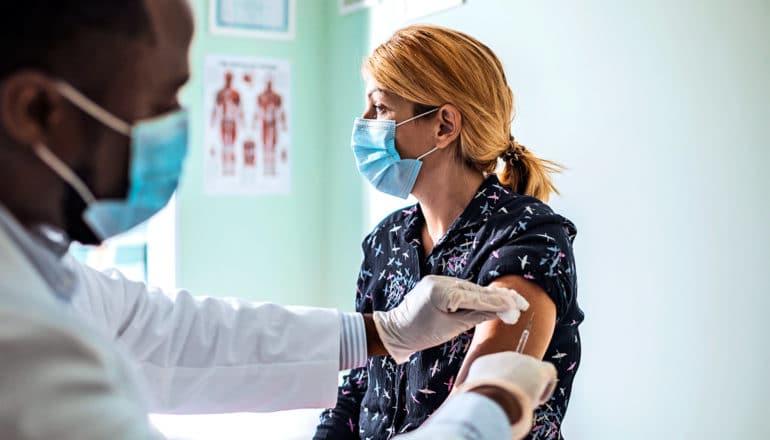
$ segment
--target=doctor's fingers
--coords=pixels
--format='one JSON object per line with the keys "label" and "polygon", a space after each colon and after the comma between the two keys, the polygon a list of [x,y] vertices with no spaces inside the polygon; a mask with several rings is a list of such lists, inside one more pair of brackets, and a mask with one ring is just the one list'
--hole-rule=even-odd
{"label": "doctor's fingers", "polygon": [[437,307],[444,311],[453,312],[460,310],[466,310],[492,312],[507,312],[513,310],[519,310],[524,311],[528,309],[529,303],[520,295],[516,291],[508,289],[492,287],[484,287],[483,290],[468,290],[456,289],[441,297],[441,304],[436,304]]}
{"label": "doctor's fingers", "polygon": [[466,325],[466,331],[484,322],[498,318],[498,312],[488,311],[474,311],[462,310],[449,315]]}

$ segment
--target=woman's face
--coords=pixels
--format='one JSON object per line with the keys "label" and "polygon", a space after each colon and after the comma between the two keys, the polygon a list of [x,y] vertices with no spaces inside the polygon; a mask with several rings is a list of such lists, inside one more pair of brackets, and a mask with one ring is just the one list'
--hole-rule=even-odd
{"label": "woman's face", "polygon": [[[440,127],[434,112],[399,126],[396,129],[395,146],[402,159],[414,159],[433,149],[436,144],[436,135],[439,131]],[[394,120],[397,124],[415,116],[415,107],[413,103],[384,89],[373,79],[369,79],[367,83],[367,108],[362,117],[367,119]]]}

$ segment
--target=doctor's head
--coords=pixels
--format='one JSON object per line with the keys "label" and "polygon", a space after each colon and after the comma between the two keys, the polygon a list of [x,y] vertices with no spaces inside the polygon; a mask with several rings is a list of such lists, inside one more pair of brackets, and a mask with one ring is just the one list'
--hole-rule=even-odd
{"label": "doctor's head", "polygon": [[533,153],[516,142],[511,134],[511,123],[514,116],[514,97],[506,79],[502,63],[487,46],[464,33],[433,25],[416,25],[399,30],[364,61],[363,72],[367,85],[368,108],[363,118],[395,120],[398,124],[396,131],[395,145],[401,159],[415,159],[425,155],[415,186],[428,185],[420,176],[448,160],[486,175],[495,172],[500,159],[504,166],[499,175],[502,182],[517,192],[546,200],[556,189],[549,175],[559,170],[558,164],[537,158]]}
{"label": "doctor's head", "polygon": [[100,241],[99,233],[82,218],[87,205],[94,200],[122,200],[127,198],[131,177],[129,166],[136,153],[132,148],[134,124],[179,109],[177,94],[189,77],[188,52],[193,29],[192,15],[186,0],[23,0],[0,4],[0,116],[0,202],[24,225],[44,223],[63,228],[75,239],[88,243]]}

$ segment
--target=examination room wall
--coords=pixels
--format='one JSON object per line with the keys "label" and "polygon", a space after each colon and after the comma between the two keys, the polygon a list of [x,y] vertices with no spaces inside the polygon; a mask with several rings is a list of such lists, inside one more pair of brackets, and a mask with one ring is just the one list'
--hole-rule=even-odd
{"label": "examination room wall", "polygon": [[[576,251],[579,273],[579,298],[587,318],[582,328],[583,358],[564,427],[567,439],[681,439],[770,438],[770,413],[768,409],[770,353],[764,315],[770,308],[768,172],[770,157],[770,5],[766,0],[648,2],[466,0],[465,5],[421,20],[465,30],[485,42],[501,56],[518,103],[514,135],[537,154],[563,163],[570,169],[556,180],[562,192],[551,204],[578,225]],[[325,305],[351,309],[361,240],[366,228],[363,183],[356,173],[348,145],[352,118],[360,113],[363,102],[359,66],[371,42],[380,41],[402,24],[387,11],[390,0],[372,10],[339,16],[336,0],[297,0],[296,37],[291,42],[210,36],[206,0],[195,0],[198,30],[192,52],[193,78],[185,93],[193,117],[190,158],[178,200],[177,285],[202,293],[293,303]],[[202,57],[209,52],[288,59],[292,64],[292,189],[290,195],[214,197],[204,194],[202,126],[210,117],[202,113]]]}
{"label": "examination room wall", "polygon": [[[575,245],[579,272],[579,299],[587,318],[582,328],[583,358],[564,427],[567,439],[687,439],[770,438],[770,412],[768,408],[770,352],[766,315],[770,309],[770,212],[768,206],[770,141],[770,3],[766,1],[647,1],[643,2],[466,0],[465,5],[421,20],[464,30],[486,42],[501,56],[517,100],[518,113],[514,125],[514,136],[540,156],[561,161],[570,169],[556,180],[563,194],[552,201],[554,208],[576,222],[579,231]],[[378,14],[372,13],[373,43],[385,39],[400,23],[388,19],[387,6]]]}
{"label": "examination room wall", "polygon": [[328,6],[326,18],[326,57],[324,65],[327,99],[322,107],[326,115],[324,131],[327,135],[328,143],[324,148],[324,205],[327,220],[323,235],[325,256],[324,267],[326,279],[325,305],[353,312],[356,280],[362,257],[361,242],[368,231],[365,224],[366,207],[364,203],[364,194],[367,183],[361,178],[357,170],[350,143],[353,119],[363,113],[365,101],[363,94],[364,86],[360,68],[369,47],[369,9],[343,15],[338,14],[338,0],[325,0]]}
{"label": "examination room wall", "polygon": [[[366,47],[365,16],[337,17],[337,5],[334,1],[296,0],[296,38],[286,41],[210,35],[208,23],[208,0],[195,0],[197,27],[191,54],[193,75],[184,97],[191,110],[192,123],[190,158],[179,195],[178,216],[177,285],[200,293],[290,304],[328,305],[337,301],[351,309],[357,263],[360,255],[359,241],[363,232],[361,190],[349,149],[350,120],[361,107],[359,72],[349,56],[340,62],[340,52],[352,57],[358,51],[362,57]],[[227,54],[288,60],[292,65],[291,192],[285,195],[239,196],[208,196],[204,191],[203,124],[209,123],[210,115],[203,114],[203,63],[206,54]],[[338,51],[329,46],[327,38],[339,45]],[[327,293],[345,289],[345,293],[335,296]]]}

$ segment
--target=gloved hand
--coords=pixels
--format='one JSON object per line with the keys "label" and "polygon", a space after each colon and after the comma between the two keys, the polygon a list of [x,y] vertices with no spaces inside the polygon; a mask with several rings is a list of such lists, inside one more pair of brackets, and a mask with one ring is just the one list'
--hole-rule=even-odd
{"label": "gloved hand", "polygon": [[491,287],[483,287],[473,283],[452,277],[429,275],[424,278],[407,294],[401,304],[388,312],[375,311],[373,317],[376,328],[384,347],[397,363],[401,364],[407,361],[414,352],[435,346],[448,341],[480,323],[494,318],[500,315],[507,323],[512,324],[518,320],[521,311],[526,311],[529,305],[525,299],[513,290]]}
{"label": "gloved hand", "polygon": [[547,401],[552,395],[557,383],[557,371],[551,363],[541,361],[533,357],[514,352],[502,352],[489,355],[481,356],[472,363],[466,380],[456,389],[460,392],[467,392],[479,387],[487,385],[497,387],[506,391],[516,400],[522,416],[512,425],[513,439],[519,439],[524,437],[532,430],[533,413],[536,408]]}

